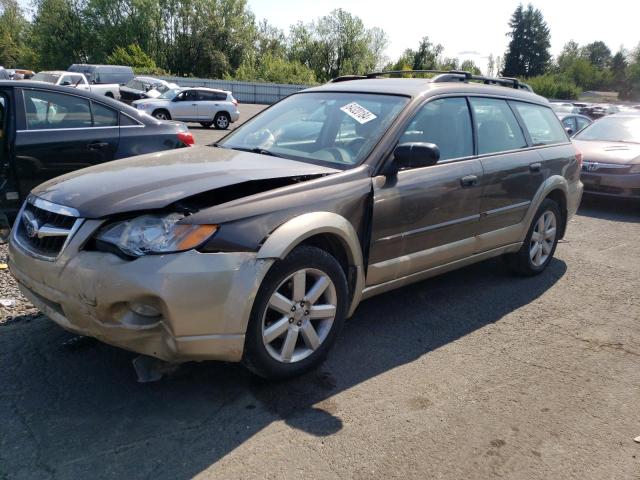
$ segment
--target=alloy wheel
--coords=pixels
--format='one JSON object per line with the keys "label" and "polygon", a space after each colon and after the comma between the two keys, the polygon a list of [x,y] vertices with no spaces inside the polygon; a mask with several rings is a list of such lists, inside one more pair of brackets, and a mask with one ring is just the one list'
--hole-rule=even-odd
{"label": "alloy wheel", "polygon": [[319,270],[310,268],[296,271],[290,275],[275,289],[270,298],[262,320],[262,337],[266,350],[272,358],[283,363],[292,363],[301,361],[315,352],[326,339],[330,332],[334,322],[337,310],[337,297],[335,285],[327,274]]}
{"label": "alloy wheel", "polygon": [[557,229],[557,222],[555,214],[551,211],[547,210],[538,218],[531,236],[529,248],[529,256],[534,267],[541,267],[547,260],[552,252],[555,241]]}
{"label": "alloy wheel", "polygon": [[228,118],[224,115],[218,115],[216,119],[216,124],[219,128],[224,129],[228,128],[229,122]]}

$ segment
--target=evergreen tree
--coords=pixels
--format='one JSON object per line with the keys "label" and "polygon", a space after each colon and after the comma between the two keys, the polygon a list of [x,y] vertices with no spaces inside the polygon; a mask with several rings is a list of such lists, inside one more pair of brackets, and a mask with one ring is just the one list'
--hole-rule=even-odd
{"label": "evergreen tree", "polygon": [[521,3],[513,13],[509,23],[511,30],[507,35],[511,38],[504,60],[504,68],[502,74],[509,77],[531,77],[545,73],[551,57],[549,52],[550,44],[550,31],[540,11],[529,4],[525,10]]}

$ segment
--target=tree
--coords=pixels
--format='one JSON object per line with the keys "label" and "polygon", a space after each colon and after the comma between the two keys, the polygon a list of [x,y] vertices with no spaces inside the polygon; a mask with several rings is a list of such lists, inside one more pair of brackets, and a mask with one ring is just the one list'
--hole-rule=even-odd
{"label": "tree", "polygon": [[628,63],[626,58],[627,56],[622,46],[619,51],[612,57],[611,66],[611,71],[613,79],[612,81],[613,88],[618,91],[621,97],[624,98],[628,97],[630,93],[630,89],[627,76]]}
{"label": "tree", "polygon": [[315,76],[313,71],[307,67],[296,61],[290,61],[280,56],[275,56],[271,54],[265,54],[257,64],[252,64],[248,62],[240,66],[232,78],[237,80],[252,81],[260,81],[278,83],[286,83],[308,85],[315,83]]}
{"label": "tree", "polygon": [[470,72],[475,75],[480,75],[482,74],[481,70],[477,67],[473,61],[469,59],[463,61],[460,67],[461,70]]}
{"label": "tree", "polygon": [[488,56],[487,63],[487,74],[490,78],[491,77],[495,76],[496,70],[496,62],[494,57],[492,53]]}
{"label": "tree", "polygon": [[141,74],[157,74],[155,75],[166,73],[157,67],[155,61],[136,44],[132,44],[126,47],[117,47],[106,59],[107,64],[118,65],[127,65],[132,67],[136,73]]}
{"label": "tree", "polygon": [[543,74],[546,70],[551,56],[549,52],[550,44],[550,31],[540,11],[529,4],[526,9],[520,4],[513,13],[509,23],[511,30],[507,35],[511,38],[504,60],[504,68],[502,72],[504,76],[514,77],[519,76],[524,78]]}
{"label": "tree", "polygon": [[35,53],[27,44],[27,40],[30,36],[30,25],[18,3],[17,0],[0,0],[0,65],[7,67],[18,67],[31,65],[34,61],[35,57]]}
{"label": "tree", "polygon": [[560,73],[567,72],[570,68],[580,56],[580,47],[575,41],[571,40],[565,44],[561,52],[556,61],[557,68]]}
{"label": "tree", "polygon": [[607,47],[605,43],[601,41],[596,41],[587,45],[581,49],[581,55],[591,63],[595,67],[601,69],[609,68],[612,60],[611,50]]}
{"label": "tree", "polygon": [[418,48],[414,55],[412,65],[412,69],[417,70],[433,70],[438,68],[439,58],[445,48],[440,44],[435,45],[430,41],[428,36],[424,36],[421,40]]}

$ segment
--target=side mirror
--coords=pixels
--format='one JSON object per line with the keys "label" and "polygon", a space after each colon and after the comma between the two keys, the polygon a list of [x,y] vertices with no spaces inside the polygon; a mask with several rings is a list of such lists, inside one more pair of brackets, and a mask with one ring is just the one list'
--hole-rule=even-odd
{"label": "side mirror", "polygon": [[71,82],[66,80],[64,81],[59,85],[64,86],[70,86],[71,84]]}
{"label": "side mirror", "polygon": [[397,171],[403,168],[417,168],[431,166],[437,163],[440,158],[440,151],[437,145],[432,143],[420,142],[411,142],[398,145],[394,151],[394,155],[393,170]]}
{"label": "side mirror", "polygon": [[574,132],[572,128],[570,127],[565,127],[565,130],[569,136],[572,136]]}

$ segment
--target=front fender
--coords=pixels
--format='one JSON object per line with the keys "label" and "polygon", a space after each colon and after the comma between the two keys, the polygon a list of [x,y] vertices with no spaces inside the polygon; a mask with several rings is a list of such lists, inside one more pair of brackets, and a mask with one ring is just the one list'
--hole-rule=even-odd
{"label": "front fender", "polygon": [[257,254],[257,259],[284,259],[290,251],[305,240],[319,234],[330,234],[339,238],[347,256],[350,266],[356,270],[356,278],[353,295],[349,309],[348,316],[352,315],[360,300],[365,283],[362,249],[358,236],[352,224],[342,216],[331,212],[312,212],[297,216],[281,225],[269,235]]}

